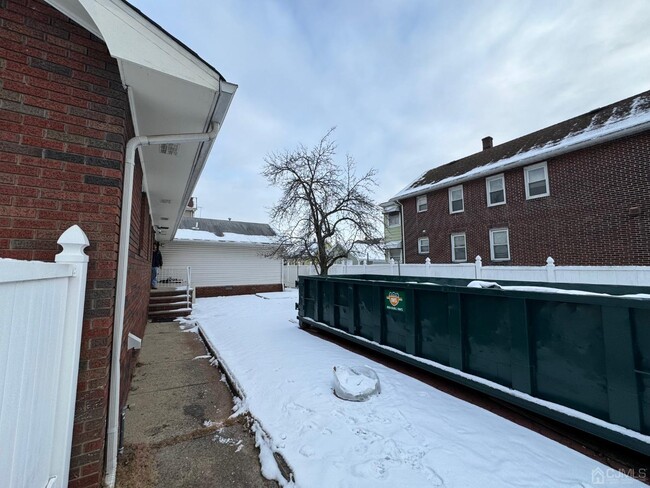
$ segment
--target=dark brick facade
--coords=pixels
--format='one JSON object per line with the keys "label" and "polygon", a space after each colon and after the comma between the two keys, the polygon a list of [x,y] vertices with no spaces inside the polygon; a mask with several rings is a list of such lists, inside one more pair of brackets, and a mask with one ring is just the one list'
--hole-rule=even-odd
{"label": "dark brick facade", "polygon": [[[70,487],[100,486],[104,459],[119,231],[125,142],[132,134],[127,96],[121,82],[117,64],[103,42],[40,0],[2,0],[0,4],[0,257],[33,260],[52,261],[58,251],[56,241],[62,232],[73,224],[79,224],[91,241],[87,252],[90,257],[84,317],[70,477]],[[124,345],[129,331],[141,337],[146,321],[149,286],[152,230],[147,201],[141,193],[142,171],[138,164],[135,177]],[[124,347],[121,391],[124,404],[135,359]]]}
{"label": "dark brick facade", "polygon": [[[505,171],[506,205],[487,207],[485,177],[463,183],[465,212],[449,214],[448,187],[427,194],[428,211],[416,213],[415,197],[403,200],[405,253],[406,263],[423,263],[428,255],[432,263],[450,263],[452,259],[450,234],[460,232],[466,232],[468,262],[473,262],[476,255],[482,256],[484,265],[500,264],[511,265],[544,265],[547,257],[552,255],[557,265],[650,265],[650,131],[588,148],[547,160],[551,196],[526,200],[523,167]],[[509,228],[511,261],[490,262],[489,229]],[[425,236],[430,239],[430,254],[418,254],[417,239]]]}
{"label": "dark brick facade", "polygon": [[266,285],[244,285],[222,286],[198,287],[196,289],[196,297],[198,298],[224,296],[242,295],[269,292],[283,291],[282,284],[268,284]]}

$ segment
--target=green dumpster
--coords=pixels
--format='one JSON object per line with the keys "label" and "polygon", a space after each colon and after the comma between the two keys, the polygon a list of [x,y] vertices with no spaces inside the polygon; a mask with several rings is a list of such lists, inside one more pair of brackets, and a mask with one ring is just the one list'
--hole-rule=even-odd
{"label": "green dumpster", "polygon": [[[357,275],[353,276],[299,277],[299,319],[302,324],[316,327],[379,352],[649,455],[650,446],[640,434],[650,437],[650,298],[650,287],[498,281],[505,289],[467,287],[470,280],[455,279]],[[520,288],[530,286],[558,289],[532,291]],[[584,294],[567,293],[560,290],[578,290]]]}

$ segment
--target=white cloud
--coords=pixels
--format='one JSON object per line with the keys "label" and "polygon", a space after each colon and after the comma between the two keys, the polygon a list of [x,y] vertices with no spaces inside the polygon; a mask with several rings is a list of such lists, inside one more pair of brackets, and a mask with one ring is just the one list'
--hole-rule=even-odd
{"label": "white cloud", "polygon": [[197,190],[204,216],[262,221],[277,195],[259,175],[265,154],[275,150],[291,149],[301,142],[311,146],[334,124],[342,159],[347,151],[355,157],[361,171],[373,166],[379,170],[378,202],[389,198],[426,169],[480,151],[482,136],[493,135],[496,144],[643,91],[650,89],[650,6],[645,0],[627,0],[624,5],[604,0],[467,2],[371,0],[350,2],[345,0],[300,2],[261,0],[255,2],[195,0],[181,10],[172,0],[133,0],[136,6],[214,65],[228,80],[241,85]]}

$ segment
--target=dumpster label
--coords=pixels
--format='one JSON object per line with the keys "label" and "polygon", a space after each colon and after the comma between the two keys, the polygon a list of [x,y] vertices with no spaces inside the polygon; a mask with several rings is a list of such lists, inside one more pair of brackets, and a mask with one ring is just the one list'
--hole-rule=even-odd
{"label": "dumpster label", "polygon": [[404,298],[402,292],[389,291],[385,298],[386,300],[385,305],[387,310],[392,310],[397,311],[404,312]]}

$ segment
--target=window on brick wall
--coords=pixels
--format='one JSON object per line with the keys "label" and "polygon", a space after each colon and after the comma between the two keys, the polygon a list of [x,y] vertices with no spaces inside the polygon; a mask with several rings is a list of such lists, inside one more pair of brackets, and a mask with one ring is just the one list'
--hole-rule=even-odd
{"label": "window on brick wall", "polygon": [[421,254],[428,254],[429,252],[429,239],[428,237],[418,238],[418,253]]}
{"label": "window on brick wall", "polygon": [[425,195],[421,195],[416,198],[416,204],[417,212],[422,212],[427,211],[428,207],[427,200],[427,196]]}
{"label": "window on brick wall", "polygon": [[467,261],[466,237],[465,233],[456,233],[451,235],[452,262],[463,262]]}
{"label": "window on brick wall", "polygon": [[460,186],[449,188],[448,192],[449,196],[449,210],[450,214],[464,212],[464,207],[463,188],[461,184]]}
{"label": "window on brick wall", "polygon": [[391,213],[387,215],[387,226],[390,227],[398,227],[400,224],[400,214],[396,212],[397,213]]}
{"label": "window on brick wall", "polygon": [[501,174],[486,178],[486,183],[487,203],[488,207],[493,206],[502,205],[506,203],[505,184],[504,176],[505,175]]}
{"label": "window on brick wall", "polygon": [[530,166],[524,168],[525,183],[526,199],[531,199],[543,197],[550,195],[547,162],[540,163]]}
{"label": "window on brick wall", "polygon": [[490,229],[490,243],[491,261],[505,261],[510,260],[509,235],[509,232],[507,228],[503,228],[499,229]]}

